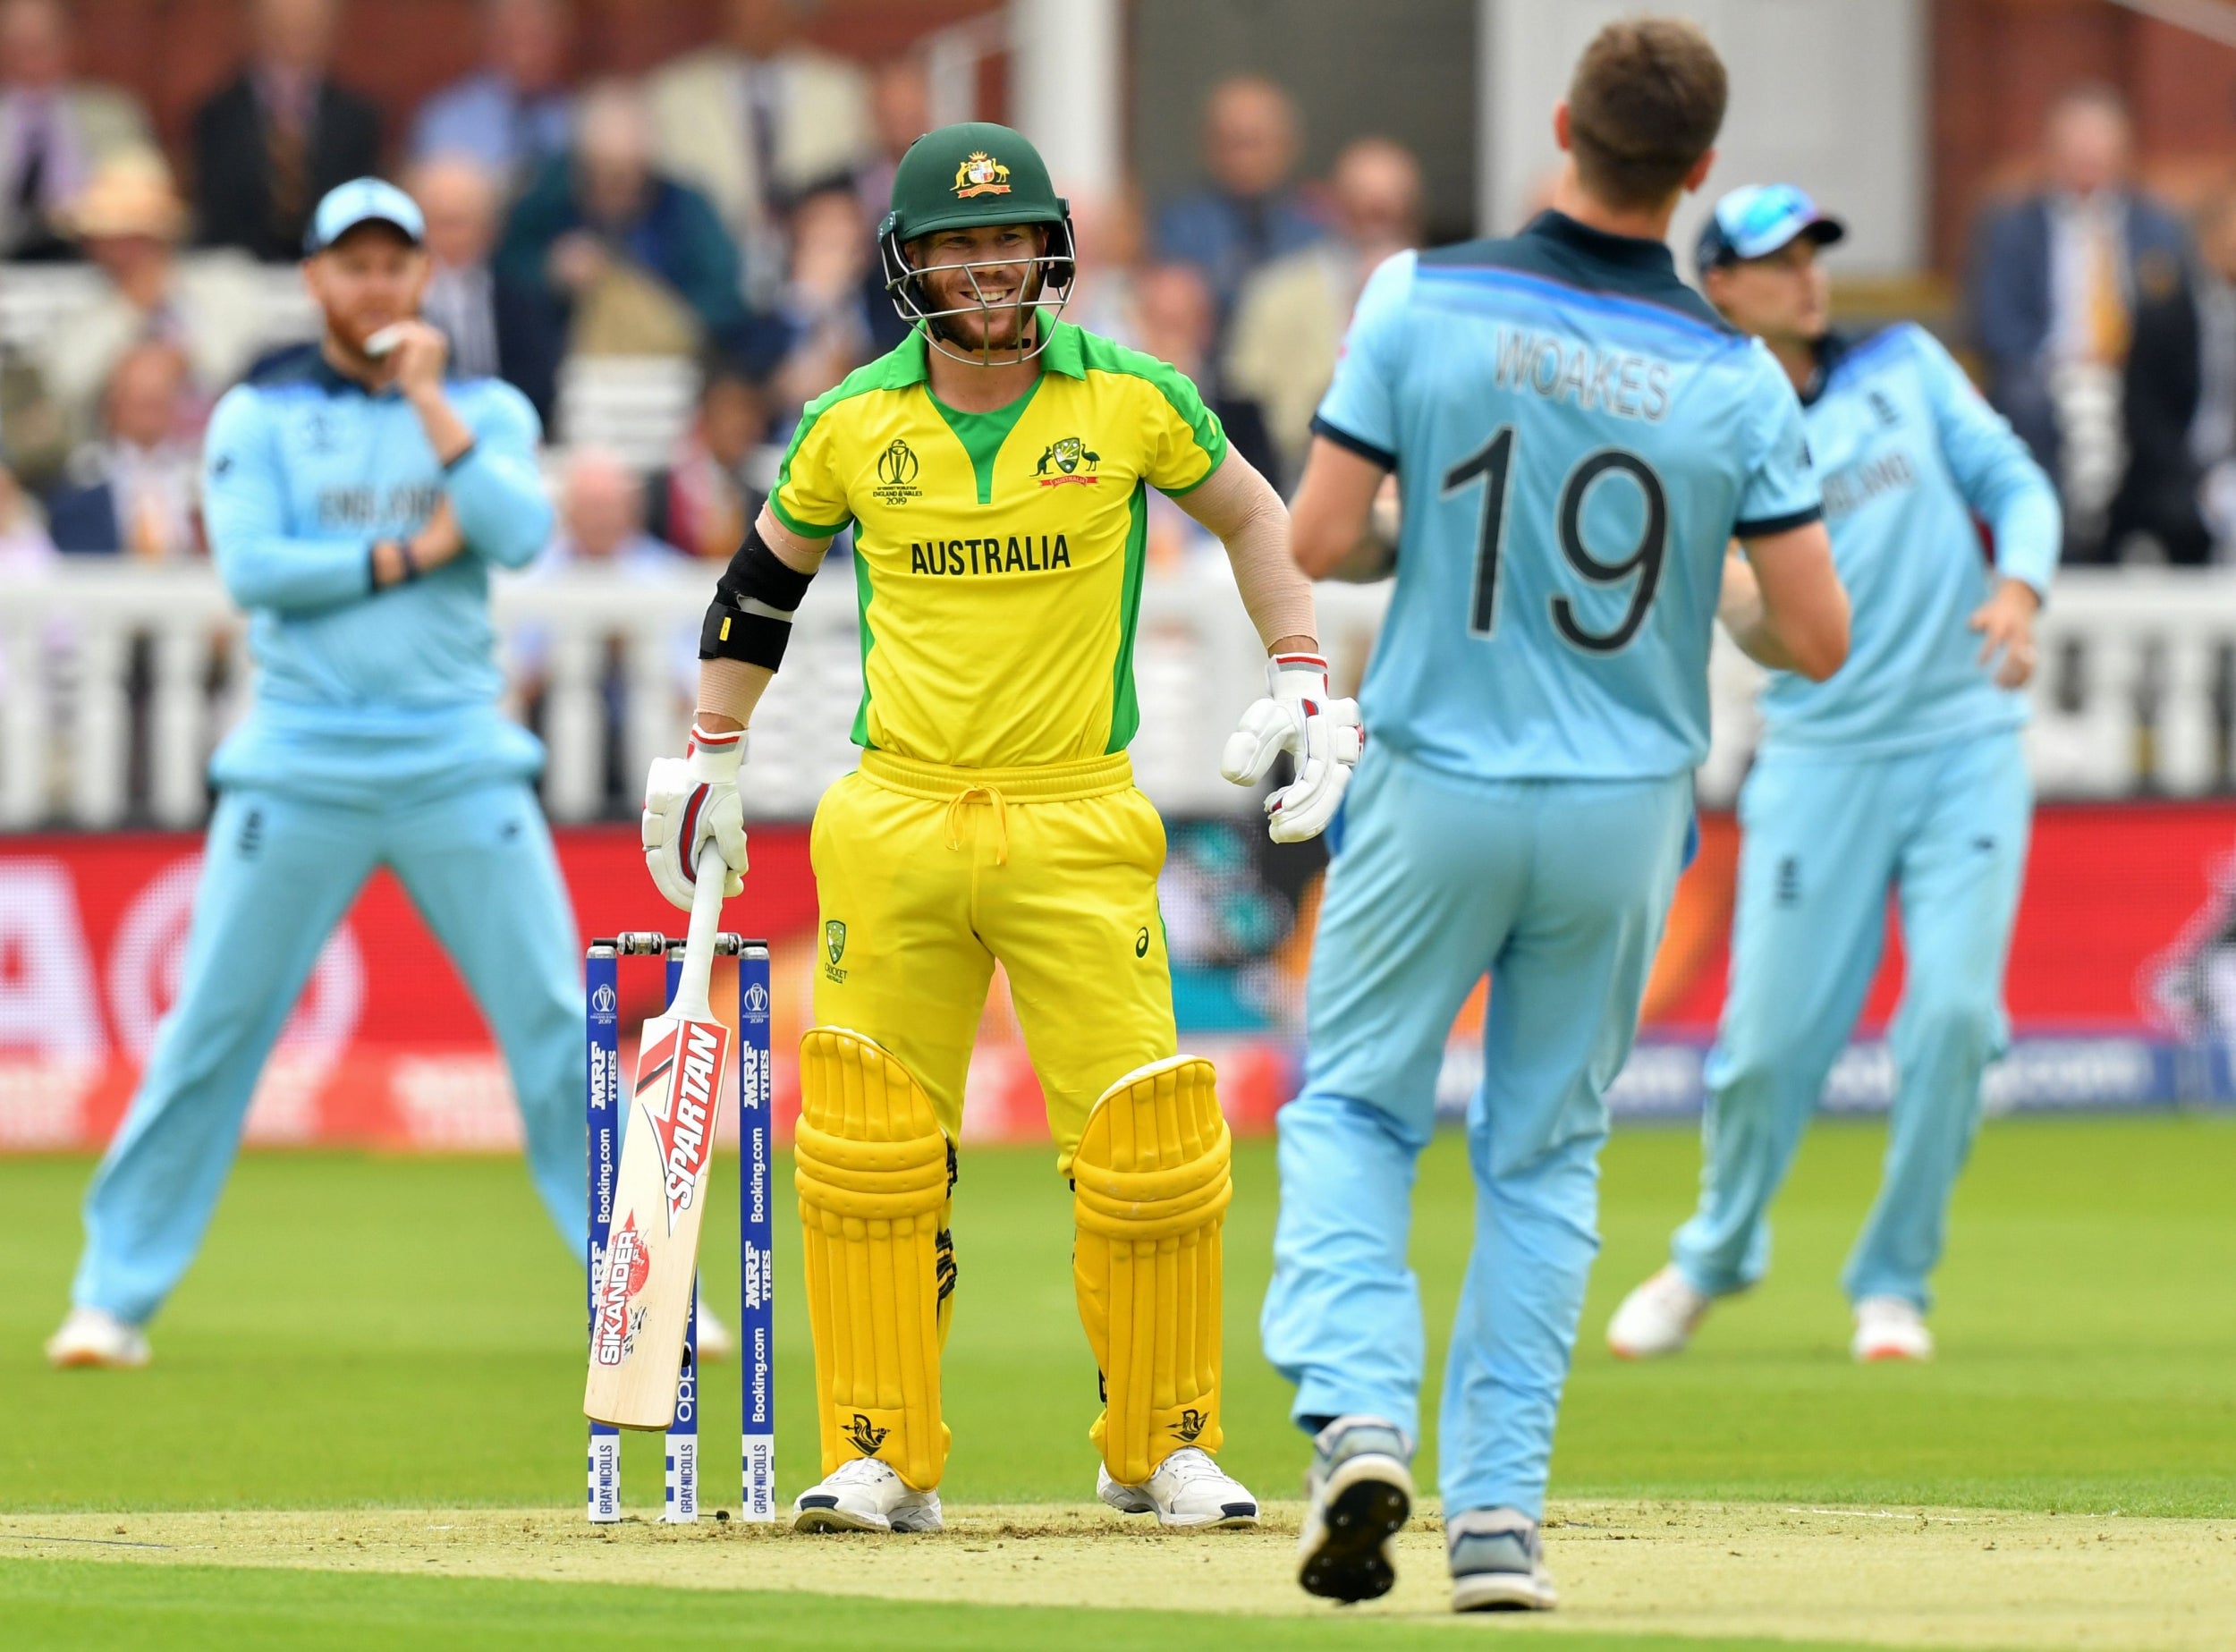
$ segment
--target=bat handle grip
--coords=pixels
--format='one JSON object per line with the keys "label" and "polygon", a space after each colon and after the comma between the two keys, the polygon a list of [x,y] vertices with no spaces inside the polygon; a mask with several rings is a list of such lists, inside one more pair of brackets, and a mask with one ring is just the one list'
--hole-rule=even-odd
{"label": "bat handle grip", "polygon": [[699,855],[685,946],[672,1012],[697,1021],[712,1019],[710,998],[711,972],[728,870],[718,846],[710,839],[703,846]]}

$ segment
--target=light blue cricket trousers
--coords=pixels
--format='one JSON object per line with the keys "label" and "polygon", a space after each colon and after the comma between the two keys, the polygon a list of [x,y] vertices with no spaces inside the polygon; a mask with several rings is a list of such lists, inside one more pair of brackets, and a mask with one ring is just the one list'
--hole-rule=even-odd
{"label": "light blue cricket trousers", "polygon": [[1425,1353],[1419,1283],[1407,1261],[1415,1165],[1433,1130],[1436,1082],[1453,1017],[1478,978],[1491,976],[1481,1082],[1468,1108],[1468,1149],[1478,1188],[1474,1241],[1449,1353],[1440,1418],[1442,1495],[1446,1513],[1500,1506],[1541,1516],[1555,1419],[1597,1241],[1597,1153],[1607,1130],[1604,1095],[1628,1057],[1647,977],[1681,867],[1692,806],[1690,775],[1639,782],[1469,782],[1444,775],[1377,744],[1363,761],[1344,808],[1309,976],[1307,1082],[1279,1116],[1281,1191],[1275,1274],[1260,1324],[1267,1357],[1298,1388],[1292,1415],[1299,1420],[1368,1412],[1417,1434]]}
{"label": "light blue cricket trousers", "polygon": [[511,781],[366,809],[246,790],[224,792],[213,816],[191,921],[180,996],[159,1027],[141,1083],[89,1189],[83,1209],[87,1238],[72,1299],[140,1324],[154,1316],[193,1260],[229,1173],[256,1081],[324,944],[377,865],[390,865],[466,980],[505,1056],[521,1111],[535,1187],[571,1249],[580,1256],[588,1217],[582,1115],[583,1018],[574,920],[546,822],[527,784]]}
{"label": "light blue cricket trousers", "polygon": [[1730,987],[1716,1046],[1708,1061],[1701,1202],[1673,1240],[1674,1266],[1697,1290],[1721,1295],[1759,1281],[1770,1264],[1768,1211],[1834,1063],[1847,1043],[1881,959],[1890,889],[1898,900],[1905,960],[1904,993],[1890,1037],[1899,1077],[1881,1191],[1842,1274],[1850,1300],[1887,1294],[1929,1308],[1928,1276],[1943,1252],[1948,1202],[1978,1125],[1983,1071],[2006,1041],[2002,983],[2023,877],[2031,815],[2031,787],[2018,733],[2003,731],[1878,759],[1826,761],[1771,751],[1758,759],[1741,792],[1742,849]]}

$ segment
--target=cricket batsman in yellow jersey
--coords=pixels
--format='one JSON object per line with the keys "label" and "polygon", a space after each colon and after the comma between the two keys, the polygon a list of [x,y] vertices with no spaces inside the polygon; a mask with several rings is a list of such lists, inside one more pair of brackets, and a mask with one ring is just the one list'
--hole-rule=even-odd
{"label": "cricket batsman in yellow jersey", "polygon": [[821,800],[811,841],[823,922],[811,1027],[802,1038],[796,1176],[816,1360],[823,1479],[795,1500],[799,1528],[937,1531],[949,1432],[942,1419],[941,1355],[957,1274],[948,1224],[966,1072],[995,963],[1004,964],[1074,1201],[1077,1304],[1102,1376],[1099,1496],[1178,1528],[1253,1523],[1258,1502],[1214,1461],[1221,1442],[1221,1222],[1230,1197],[1229,1144],[1209,1062],[1178,1052],[1157,886],[1166,839],[1125,755],[1139,720],[1131,669],[1149,487],[1167,493],[1223,540],[1268,657],[1268,696],[1250,706],[1222,760],[1229,779],[1252,784],[1286,751],[1295,775],[1266,805],[1277,840],[1314,836],[1334,813],[1359,748],[1355,707],[1328,697],[1309,588],[1289,558],[1287,512],[1177,370],[1057,319],[1076,269],[1070,216],[1031,145],[1005,126],[970,123],[921,137],[901,162],[879,236],[888,288],[912,334],[807,408],[767,505],[720,582],[702,634],[699,703],[689,757],[657,760],[648,781],[643,842],[662,892],[686,907],[700,845],[716,842],[734,877],[748,865],[738,791],[750,714],[782,656],[792,616],[834,535],[852,522],[864,665],[860,767]]}

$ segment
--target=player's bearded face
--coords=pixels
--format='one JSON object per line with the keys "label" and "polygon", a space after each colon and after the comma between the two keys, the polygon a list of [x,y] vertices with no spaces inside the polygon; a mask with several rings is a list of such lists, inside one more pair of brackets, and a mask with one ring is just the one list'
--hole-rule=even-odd
{"label": "player's bearded face", "polygon": [[384,225],[368,224],[308,261],[305,279],[325,314],[327,329],[352,349],[361,352],[367,338],[385,326],[417,316],[428,272],[427,254]]}
{"label": "player's bearded face", "polygon": [[1025,348],[1030,342],[1033,309],[1042,290],[1044,266],[1032,261],[1045,254],[1046,230],[1034,225],[987,225],[939,233],[926,238],[911,249],[922,271],[927,311],[944,312],[934,324],[944,336],[961,348],[1001,358]]}

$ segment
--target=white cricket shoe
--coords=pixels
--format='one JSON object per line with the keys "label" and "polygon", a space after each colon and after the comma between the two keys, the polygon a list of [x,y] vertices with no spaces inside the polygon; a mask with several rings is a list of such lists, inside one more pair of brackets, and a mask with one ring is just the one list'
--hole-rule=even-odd
{"label": "white cricket shoe", "polygon": [[1249,1527],[1256,1524],[1259,1507],[1252,1494],[1217,1466],[1215,1461],[1202,1449],[1190,1446],[1173,1452],[1139,1486],[1116,1482],[1105,1466],[1098,1466],[1097,1494],[1101,1502],[1124,1513],[1155,1513],[1161,1526],[1169,1529]]}
{"label": "white cricket shoe", "polygon": [[938,1493],[916,1491],[885,1463],[877,1459],[854,1459],[844,1463],[818,1484],[800,1494],[795,1500],[795,1531],[868,1530],[935,1534],[944,1529]]}
{"label": "white cricket shoe", "polygon": [[1544,1564],[1538,1523],[1513,1509],[1465,1511],[1447,1522],[1446,1534],[1453,1583],[1452,1601],[1454,1612],[1553,1609],[1557,1601],[1552,1578]]}
{"label": "white cricket shoe", "polygon": [[1382,1417],[1344,1414],[1329,1422],[1314,1438],[1314,1457],[1306,1479],[1308,1504],[1299,1546],[1299,1582],[1308,1593],[1349,1604],[1381,1597],[1393,1587],[1396,1572],[1391,1541],[1409,1519],[1415,1489],[1409,1468],[1414,1444],[1401,1427]]}
{"label": "white cricket shoe", "polygon": [[1862,1298],[1854,1304],[1856,1328],[1851,1344],[1852,1356],[1859,1362],[1891,1360],[1927,1361],[1934,1358],[1935,1342],[1919,1309],[1907,1300],[1889,1295]]}
{"label": "white cricket shoe", "polygon": [[1620,1305],[1609,1323],[1606,1334],[1609,1348],[1616,1357],[1630,1360],[1663,1357],[1683,1351],[1707,1313],[1714,1299],[1692,1288],[1673,1265],[1661,1269],[1632,1291]]}
{"label": "white cricket shoe", "polygon": [[697,1351],[700,1365],[729,1363],[736,1355],[736,1340],[728,1326],[701,1302],[697,1310]]}
{"label": "white cricket shoe", "polygon": [[55,1368],[91,1368],[134,1370],[148,1366],[152,1356],[144,1331],[104,1309],[73,1306],[56,1332],[45,1343],[46,1357]]}

